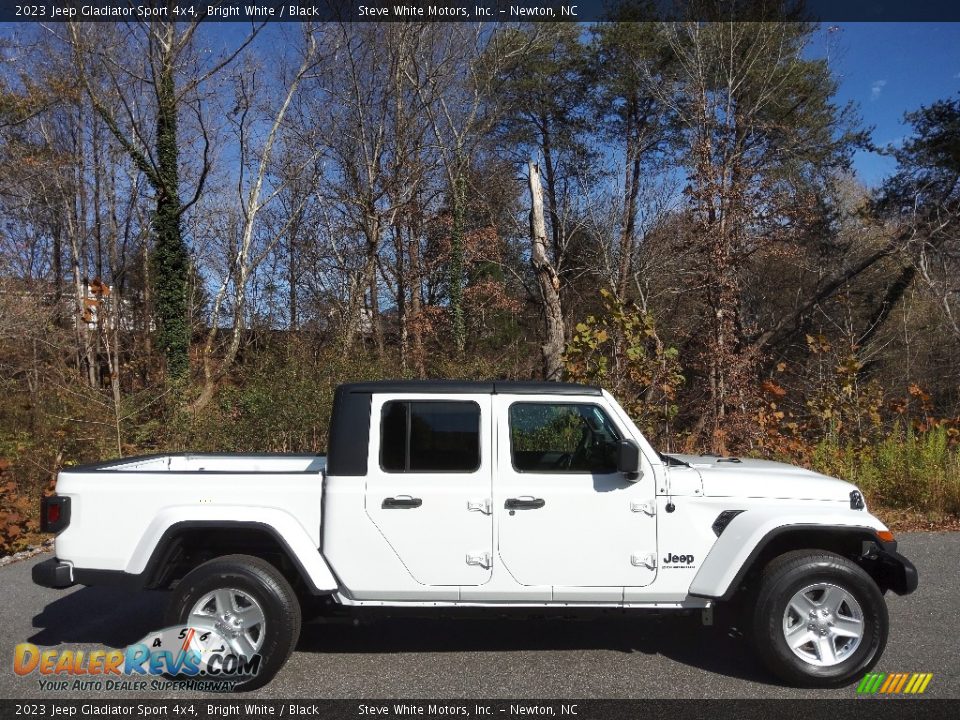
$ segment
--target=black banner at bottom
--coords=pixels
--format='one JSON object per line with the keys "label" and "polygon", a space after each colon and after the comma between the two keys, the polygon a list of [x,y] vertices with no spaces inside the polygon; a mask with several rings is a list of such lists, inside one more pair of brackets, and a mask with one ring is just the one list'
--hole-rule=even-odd
{"label": "black banner at bottom", "polygon": [[960,702],[952,700],[892,698],[884,700],[863,698],[847,700],[552,700],[301,700],[259,699],[240,695],[214,699],[116,700],[0,700],[0,718],[186,718],[198,720],[232,718],[322,718],[326,719],[421,718],[425,720],[515,718],[565,718],[569,720],[641,719],[687,720],[723,720],[792,720],[839,720],[846,718],[888,720],[904,717],[927,719],[957,718]]}

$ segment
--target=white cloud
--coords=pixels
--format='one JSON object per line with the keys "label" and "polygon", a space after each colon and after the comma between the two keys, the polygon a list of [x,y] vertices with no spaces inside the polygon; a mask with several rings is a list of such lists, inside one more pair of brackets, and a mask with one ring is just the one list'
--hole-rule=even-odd
{"label": "white cloud", "polygon": [[877,100],[880,96],[887,82],[887,81],[882,79],[874,81],[871,85],[871,92],[870,97],[871,101]]}

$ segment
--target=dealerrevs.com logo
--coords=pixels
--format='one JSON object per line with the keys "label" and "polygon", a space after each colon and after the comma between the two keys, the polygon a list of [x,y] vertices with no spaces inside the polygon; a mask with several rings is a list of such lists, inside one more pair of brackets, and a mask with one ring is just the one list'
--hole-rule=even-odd
{"label": "dealerrevs.com logo", "polygon": [[13,668],[18,676],[38,675],[38,683],[41,690],[56,691],[94,690],[99,691],[134,691],[179,689],[206,691],[229,691],[236,683],[248,680],[259,672],[262,658],[258,653],[248,657],[233,650],[229,642],[214,630],[183,626],[175,626],[158,631],[123,649],[76,650],[44,649],[30,643],[23,643],[15,646]]}

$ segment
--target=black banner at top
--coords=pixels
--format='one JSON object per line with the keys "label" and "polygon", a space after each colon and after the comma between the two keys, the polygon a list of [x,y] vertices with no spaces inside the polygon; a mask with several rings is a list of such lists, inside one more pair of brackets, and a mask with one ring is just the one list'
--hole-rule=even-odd
{"label": "black banner at top", "polygon": [[405,21],[432,22],[482,21],[499,22],[593,22],[619,19],[638,20],[735,20],[739,21],[788,20],[827,22],[868,22],[960,21],[960,0],[525,0],[395,0],[79,0],[0,0],[0,22],[117,22],[150,20],[243,22],[338,21],[361,22]]}

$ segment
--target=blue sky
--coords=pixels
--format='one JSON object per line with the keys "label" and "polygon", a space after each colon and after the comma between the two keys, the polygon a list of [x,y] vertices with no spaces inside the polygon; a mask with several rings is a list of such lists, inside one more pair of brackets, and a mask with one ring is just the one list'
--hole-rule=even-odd
{"label": "blue sky", "polygon": [[[872,129],[873,142],[881,146],[900,142],[909,131],[902,121],[904,113],[939,99],[955,96],[960,90],[960,23],[823,23],[809,49],[816,56],[827,54],[839,84],[837,100],[839,104],[855,103],[865,126]],[[869,152],[858,152],[854,159],[854,167],[861,181],[871,187],[879,184],[896,167],[892,158]],[[249,28],[234,23],[222,25],[222,32],[239,36]],[[257,45],[275,43],[277,27],[272,26]]]}
{"label": "blue sky", "polygon": [[[960,23],[839,23],[834,25],[823,23],[808,50],[812,56],[828,56],[832,68],[839,81],[838,102],[844,104],[851,101],[855,103],[865,126],[873,128],[873,142],[882,146],[901,141],[909,129],[901,122],[904,113],[939,99],[956,96],[960,89]],[[862,182],[869,186],[877,186],[895,168],[892,159],[874,153],[860,152],[854,158],[855,169]],[[206,37],[212,46],[232,46],[250,29],[245,23],[217,23]],[[258,50],[270,54],[282,42],[283,34],[294,29],[289,23],[270,26],[256,43]]]}
{"label": "blue sky", "polygon": [[[878,23],[822,23],[809,50],[815,56],[827,55],[839,83],[838,104],[855,103],[865,126],[872,129],[873,142],[881,146],[900,142],[909,131],[902,121],[904,113],[939,99],[955,96],[960,90],[960,23]],[[854,167],[861,181],[868,186],[876,186],[893,171],[895,164],[891,158],[876,153],[858,152],[854,159]],[[249,28],[233,23],[222,25],[222,32],[239,36]],[[272,32],[267,32],[262,40],[275,41]]]}
{"label": "blue sky", "polygon": [[[832,68],[840,83],[838,102],[855,101],[865,126],[873,128],[873,141],[879,145],[898,143],[909,131],[902,121],[903,113],[943,98],[956,97],[960,89],[960,23],[842,23],[834,26],[823,24],[817,41],[809,50],[819,56],[828,53]],[[854,159],[855,169],[862,182],[873,187],[893,171],[893,159],[861,151]]]}

